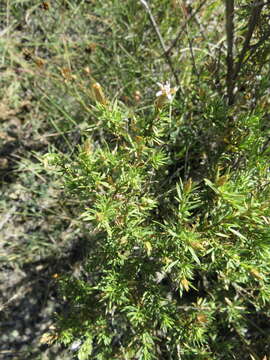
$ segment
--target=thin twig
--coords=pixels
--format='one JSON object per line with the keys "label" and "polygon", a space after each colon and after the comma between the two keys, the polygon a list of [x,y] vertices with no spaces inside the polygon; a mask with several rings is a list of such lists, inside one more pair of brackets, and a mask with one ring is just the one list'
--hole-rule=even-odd
{"label": "thin twig", "polygon": [[266,32],[262,38],[255,44],[251,46],[250,47],[250,52],[248,56],[243,62],[244,65],[250,58],[251,57],[252,57],[258,48],[268,39],[269,39],[270,35],[270,31],[269,31],[267,32]]}
{"label": "thin twig", "polygon": [[148,14],[153,27],[158,37],[160,43],[168,64],[170,68],[175,79],[175,81],[178,87],[180,84],[179,79],[176,72],[174,68],[170,57],[169,52],[167,52],[166,47],[164,41],[160,32],[157,24],[153,16],[150,8],[146,0],[140,0],[140,1],[145,8]]}
{"label": "thin twig", "polygon": [[[189,35],[189,27],[187,21],[185,23],[185,32],[188,40],[189,48],[190,53],[193,67],[193,69],[197,77],[198,81],[200,81],[200,75],[198,71],[194,55],[192,41]],[[184,10],[183,11],[184,16],[186,16],[186,14]]]}
{"label": "thin twig", "polygon": [[253,7],[249,20],[247,34],[246,32],[244,43],[240,55],[239,53],[238,61],[235,67],[234,74],[234,79],[235,81],[240,71],[243,64],[243,61],[245,57],[247,52],[250,48],[250,41],[253,34],[256,26],[258,23],[262,9],[265,4],[266,3],[263,3],[255,7]]}
{"label": "thin twig", "polygon": [[165,44],[158,27],[156,22],[153,16],[150,8],[148,4],[145,0],[140,0],[140,1],[146,9],[150,18],[150,19],[158,37],[162,47],[164,51],[165,53],[166,51],[166,49]]}
{"label": "thin twig", "polygon": [[190,14],[181,28],[179,32],[176,36],[171,45],[167,50],[166,52],[169,54],[176,45],[179,40],[180,39],[182,35],[185,31],[186,26],[201,9],[207,1],[208,0],[203,0],[202,2],[195,11]]}
{"label": "thin twig", "polygon": [[234,59],[233,55],[234,37],[234,0],[226,0],[225,4],[226,8],[226,25],[225,23],[227,42],[227,59],[226,57],[227,65],[227,74],[226,79],[227,87],[228,105],[232,105],[234,101]]}
{"label": "thin twig", "polygon": [[216,69],[213,75],[213,77],[214,75],[216,80],[215,82],[216,88],[219,93],[221,93],[221,89],[220,74],[220,73],[221,55],[223,43],[221,43],[218,49],[217,61],[216,64]]}

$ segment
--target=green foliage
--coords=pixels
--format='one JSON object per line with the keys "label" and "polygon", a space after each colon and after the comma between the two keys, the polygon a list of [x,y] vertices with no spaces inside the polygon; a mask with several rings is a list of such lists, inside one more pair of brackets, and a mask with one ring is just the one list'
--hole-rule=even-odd
{"label": "green foliage", "polygon": [[[174,117],[169,120],[165,109],[163,113],[154,113],[144,120],[135,115],[127,119],[126,110],[115,104],[96,108],[99,123],[89,126],[86,143],[80,147],[72,162],[53,158],[64,176],[67,191],[81,201],[78,216],[86,223],[89,230],[88,249],[83,262],[83,269],[79,278],[68,277],[62,281],[62,288],[69,306],[68,316],[61,319],[62,337],[67,344],[79,339],[83,342],[78,354],[79,358],[104,359],[121,359],[194,358],[230,359],[237,347],[243,352],[253,344],[248,338],[252,329],[253,319],[259,313],[269,316],[270,285],[268,276],[269,262],[269,173],[265,162],[266,156],[260,150],[264,140],[261,133],[261,114],[242,115],[235,124],[233,144],[228,144],[220,158],[210,163],[209,178],[183,181],[184,172],[179,169],[178,176],[170,173],[176,152],[166,142],[172,135]],[[181,138],[176,141],[179,154],[185,154],[187,149]],[[216,117],[220,110],[220,104],[212,109]],[[182,123],[182,129],[189,128],[196,124]],[[191,157],[189,174],[192,174],[193,159]],[[265,341],[267,334],[263,334],[261,341]],[[184,159],[179,156],[179,165]]]}

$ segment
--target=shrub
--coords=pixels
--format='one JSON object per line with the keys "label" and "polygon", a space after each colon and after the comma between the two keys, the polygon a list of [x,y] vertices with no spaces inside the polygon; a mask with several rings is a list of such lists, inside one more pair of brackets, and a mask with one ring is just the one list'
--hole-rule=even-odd
{"label": "shrub", "polygon": [[[75,77],[65,84],[73,93],[87,115],[87,126],[80,129],[84,142],[73,152],[72,157],[53,155],[53,164],[57,166],[64,180],[66,196],[73,197],[75,210],[84,233],[85,242],[79,271],[61,276],[61,289],[68,308],[59,319],[58,339],[75,351],[79,359],[249,359],[261,359],[269,350],[269,336],[265,325],[269,316],[269,201],[268,138],[265,112],[268,78],[264,67],[267,54],[260,49],[268,47],[266,22],[268,11],[263,2],[256,5],[225,1],[225,13],[219,2],[214,2],[205,10],[202,18],[206,21],[211,18],[224,15],[226,28],[226,48],[223,52],[223,30],[219,28],[217,33],[203,28],[195,17],[203,2],[193,9],[172,2],[183,15],[187,46],[179,57],[176,45],[181,34],[174,38],[162,61],[155,54],[164,45],[150,8],[145,1],[140,1],[147,12],[143,12],[132,1],[123,6],[113,1],[99,13],[109,15],[115,3],[115,16],[111,22],[108,49],[115,49],[118,44],[123,54],[110,59],[111,68],[103,50],[101,58],[107,61],[96,61],[94,68],[108,84],[110,94],[118,89],[124,103],[108,100],[97,83],[92,84],[92,95],[97,101],[96,106],[88,105],[88,82]],[[169,70],[179,89],[173,103],[165,104],[173,93],[168,84],[162,86],[154,106],[151,90],[154,79]],[[165,1],[157,16],[166,41],[170,39],[171,29],[168,19],[171,12]],[[194,25],[188,28],[193,14],[199,28],[204,44],[193,52],[199,42]],[[151,40],[140,43],[134,34],[139,31],[148,33]],[[182,78],[179,82],[179,61],[183,61]],[[176,30],[178,18],[173,15],[171,24]],[[252,67],[261,70],[261,77],[256,77]],[[127,27],[131,33],[120,41]],[[141,96],[141,90],[145,87],[145,94]]]}
{"label": "shrub", "polygon": [[[205,149],[201,140],[216,126],[215,122],[205,128],[198,139],[193,139],[193,133],[198,125],[189,121],[178,123],[184,116],[170,116],[171,112],[166,107],[161,111],[153,109],[147,118],[127,114],[124,107],[115,103],[95,106],[96,119],[90,124],[85,143],[79,149],[71,162],[57,156],[56,161],[64,177],[66,192],[79,200],[78,215],[88,228],[89,235],[85,237],[86,246],[80,274],[63,277],[60,283],[69,309],[61,318],[61,341],[78,349],[78,359],[181,359],[218,359],[245,358],[245,353],[254,356],[253,346],[263,355],[268,336],[261,325],[269,315],[270,292],[268,271],[269,264],[269,174],[261,128],[262,122],[260,113],[238,117],[229,140],[213,138],[207,146],[211,145],[216,156],[202,153]],[[201,111],[211,111],[214,118],[227,111],[219,100],[214,106],[212,101]],[[188,150],[193,141],[194,149]],[[224,151],[219,154],[220,146]],[[174,108],[180,107],[176,102]]]}

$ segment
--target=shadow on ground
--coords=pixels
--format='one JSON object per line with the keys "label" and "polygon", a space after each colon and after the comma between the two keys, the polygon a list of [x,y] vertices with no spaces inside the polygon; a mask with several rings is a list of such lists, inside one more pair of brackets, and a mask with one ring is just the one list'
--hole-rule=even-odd
{"label": "shadow on ground", "polygon": [[16,268],[4,266],[0,269],[1,273],[0,289],[1,301],[0,315],[1,319],[0,326],[0,359],[7,359],[19,360],[30,359],[72,359],[72,353],[58,345],[49,346],[45,344],[42,344],[41,337],[50,330],[56,317],[56,313],[64,309],[65,305],[61,300],[57,290],[58,286],[55,277],[61,276],[61,273],[66,272],[71,270],[81,258],[82,254],[81,251],[82,247],[77,245],[70,250],[69,255],[61,258],[48,257],[40,261],[29,263],[21,268]]}

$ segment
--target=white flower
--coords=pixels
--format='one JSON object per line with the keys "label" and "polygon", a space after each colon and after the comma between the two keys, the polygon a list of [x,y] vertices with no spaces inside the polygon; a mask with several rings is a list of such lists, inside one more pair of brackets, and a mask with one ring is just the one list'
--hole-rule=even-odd
{"label": "white flower", "polygon": [[156,98],[155,104],[156,108],[160,110],[164,105],[167,101],[172,102],[173,97],[172,95],[176,93],[177,89],[176,88],[172,88],[171,90],[170,83],[167,81],[164,85],[160,83],[156,83],[159,85],[160,89],[161,90],[156,93],[157,100]]}
{"label": "white flower", "polygon": [[156,93],[156,97],[165,97],[171,102],[173,98],[172,95],[175,94],[175,93],[177,89],[176,88],[172,88],[171,90],[170,83],[167,81],[164,85],[160,83],[156,83],[159,85],[160,89],[161,90]]}

